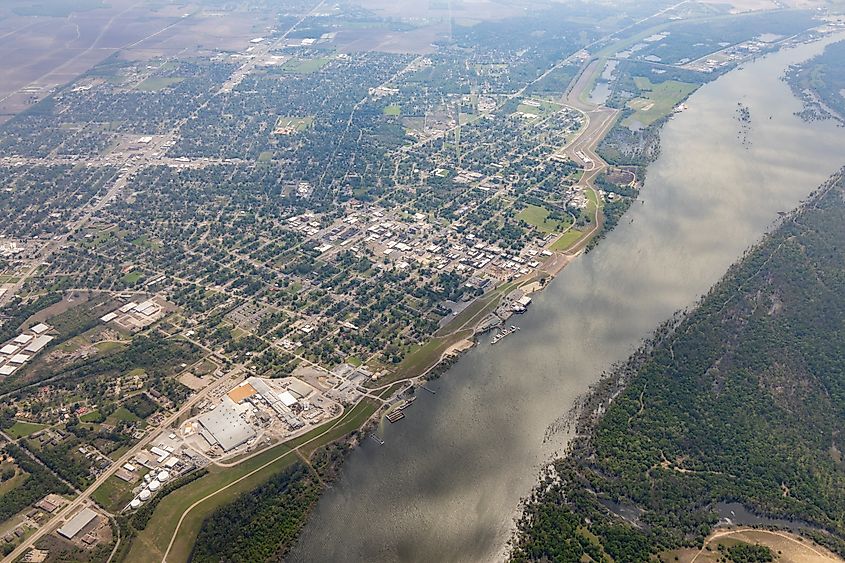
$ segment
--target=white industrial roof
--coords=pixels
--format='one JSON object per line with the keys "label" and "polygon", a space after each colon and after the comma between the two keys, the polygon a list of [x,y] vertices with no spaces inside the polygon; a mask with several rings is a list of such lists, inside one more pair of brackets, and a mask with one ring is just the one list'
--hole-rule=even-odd
{"label": "white industrial roof", "polygon": [[148,300],[138,305],[134,308],[135,311],[142,312],[146,309],[147,309],[156,305],[153,300]]}
{"label": "white industrial roof", "polygon": [[117,314],[114,312],[110,312],[100,318],[100,320],[104,322],[108,322],[116,318]]}
{"label": "white industrial roof", "polygon": [[55,337],[47,335],[38,336],[24,348],[25,352],[37,353],[47,345]]}
{"label": "white industrial roof", "polygon": [[93,520],[98,516],[92,509],[86,507],[78,513],[62,527],[58,529],[58,533],[66,538],[71,539]]}
{"label": "white industrial roof", "polygon": [[302,381],[297,379],[293,379],[289,385],[289,390],[295,395],[304,398],[311,394],[313,392],[313,388],[309,385]]}
{"label": "white industrial roof", "polygon": [[15,343],[22,344],[26,344],[32,340],[34,336],[25,334],[19,334],[14,340]]}
{"label": "white industrial roof", "polygon": [[123,313],[127,313],[133,309],[137,306],[137,302],[130,302],[119,308],[119,311]]}
{"label": "white industrial roof", "polygon": [[15,353],[18,349],[20,347],[14,344],[8,344],[0,348],[0,354],[10,355]]}
{"label": "white industrial roof", "polygon": [[223,403],[214,410],[199,416],[199,422],[225,451],[231,450],[255,436],[255,430],[239,416],[234,404],[227,396]]}
{"label": "white industrial roof", "polygon": [[290,407],[298,402],[296,399],[290,392],[286,391],[278,395],[282,402],[286,407]]}
{"label": "white industrial roof", "polygon": [[159,306],[154,303],[144,306],[146,307],[135,309],[140,313],[146,316],[150,316],[159,310]]}
{"label": "white industrial roof", "polygon": [[29,360],[31,356],[24,354],[16,354],[10,358],[9,362],[12,363],[18,364],[22,364]]}
{"label": "white industrial roof", "polygon": [[47,331],[51,328],[50,326],[43,323],[39,323],[31,328],[30,330],[36,334],[41,334]]}
{"label": "white industrial roof", "polygon": [[0,366],[0,376],[6,376],[11,375],[17,368],[14,366],[10,365],[6,364],[8,365]]}

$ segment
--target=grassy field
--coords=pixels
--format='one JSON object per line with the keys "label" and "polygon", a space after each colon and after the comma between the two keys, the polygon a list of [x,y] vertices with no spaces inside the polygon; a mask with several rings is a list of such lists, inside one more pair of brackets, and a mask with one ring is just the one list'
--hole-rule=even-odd
{"label": "grassy field", "polygon": [[115,476],[111,476],[99,487],[93,492],[91,496],[96,503],[107,510],[114,513],[118,512],[124,508],[133,498],[132,489],[136,483],[129,483],[122,480]]}
{"label": "grassy field", "polygon": [[157,92],[164,89],[184,81],[184,78],[178,77],[150,77],[139,83],[135,90],[146,92]]}
{"label": "grassy field", "polygon": [[556,241],[551,245],[550,249],[554,251],[564,251],[580,240],[584,233],[582,231],[573,228],[565,233]]}
{"label": "grassy field", "polygon": [[[161,561],[182,514],[195,502],[242,478],[243,480],[208,499],[191,512],[184,522],[180,536],[174,547],[172,561],[185,561],[190,550],[190,546],[205,516],[226,502],[234,499],[237,493],[259,485],[263,480],[254,478],[260,474],[266,479],[275,472],[283,470],[298,458],[289,448],[280,445],[233,468],[224,468],[214,467],[209,474],[181,488],[164,498],[156,508],[153,516],[145,529],[137,536],[127,557],[126,561],[148,562]],[[267,462],[272,464],[249,478],[243,478]]]}
{"label": "grassy field", "polygon": [[209,474],[173,492],[161,501],[146,528],[136,537],[126,561],[157,562],[161,560],[181,516],[189,506],[212,493],[217,493],[200,503],[186,516],[167,561],[187,561],[192,544],[204,519],[217,508],[233,500],[241,493],[253,489],[300,458],[292,449],[322,434],[327,433],[304,448],[306,454],[357,428],[378,409],[375,402],[364,400],[338,420],[327,423],[298,438],[271,448],[231,468],[211,467]]}
{"label": "grassy field", "polygon": [[99,411],[93,410],[78,417],[81,422],[95,422],[99,419],[100,415]]}
{"label": "grassy field", "polygon": [[282,68],[284,71],[296,73],[307,74],[315,72],[319,70],[331,61],[331,58],[327,57],[319,57],[321,58],[307,59],[292,59],[283,64]]}
{"label": "grassy field", "polygon": [[548,220],[549,210],[543,207],[533,205],[529,205],[517,214],[517,218],[545,233],[556,233],[563,232],[569,226],[570,222],[565,220]]}
{"label": "grassy field", "polygon": [[107,353],[115,350],[128,344],[115,341],[102,341],[94,344],[98,351],[102,353]]}
{"label": "grassy field", "polygon": [[11,464],[3,463],[5,464],[0,465],[0,470],[4,470],[9,467],[16,467],[17,473],[12,478],[0,483],[0,497],[19,486],[26,480],[29,474],[23,471]]}
{"label": "grassy field", "polygon": [[391,396],[395,392],[408,384],[404,382],[400,382],[395,384],[380,392],[378,396],[385,400]]}
{"label": "grassy field", "polygon": [[143,273],[138,271],[130,271],[121,278],[121,282],[127,285],[133,285],[139,281],[143,277]]}
{"label": "grassy field", "polygon": [[142,420],[126,408],[121,406],[117,409],[111,414],[107,417],[106,421],[111,424],[115,424],[120,421],[137,422]]}
{"label": "grassy field", "polygon": [[[567,231],[550,246],[551,251],[566,251],[583,242],[584,235],[593,229],[583,230],[572,228]],[[592,189],[586,189],[585,194],[587,201],[587,205],[583,213],[595,223],[601,221],[600,210],[601,206],[596,192]]]}
{"label": "grassy field", "polygon": [[36,432],[46,427],[46,425],[35,423],[16,421],[13,426],[6,430],[7,434],[14,438],[20,438]]}
{"label": "grassy field", "polygon": [[643,95],[628,102],[628,106],[636,112],[625,119],[623,125],[630,126],[637,122],[645,126],[649,125],[671,113],[676,106],[698,87],[694,84],[670,80],[653,85],[648,78],[639,76],[634,79],[637,87],[641,90]]}
{"label": "grassy field", "polygon": [[399,116],[401,113],[401,108],[399,104],[395,103],[386,106],[383,110],[383,114],[390,116]]}
{"label": "grassy field", "polygon": [[0,275],[0,284],[15,283],[19,280],[19,278],[11,275]]}
{"label": "grassy field", "polygon": [[[341,438],[347,434],[356,430],[362,426],[367,419],[375,413],[379,406],[377,403],[370,399],[364,399],[352,409],[323,436],[321,438],[301,447],[301,452],[307,456],[309,456],[315,451],[324,445]],[[298,446],[308,440],[301,438],[288,442],[293,447]]]}
{"label": "grassy field", "polygon": [[524,103],[520,103],[517,108],[517,112],[532,114],[541,117],[559,111],[562,107],[561,105],[550,101],[537,99],[531,99],[531,104]]}
{"label": "grassy field", "polygon": [[587,215],[595,220],[599,204],[597,193],[592,189],[586,189],[586,195],[588,202],[586,210]]}
{"label": "grassy field", "polygon": [[345,359],[346,363],[355,367],[360,367],[363,363],[361,359],[359,357],[355,356],[350,356]]}
{"label": "grassy field", "polygon": [[298,117],[294,116],[278,116],[273,133],[281,134],[301,133],[308,129],[313,124],[314,120],[313,116]]}

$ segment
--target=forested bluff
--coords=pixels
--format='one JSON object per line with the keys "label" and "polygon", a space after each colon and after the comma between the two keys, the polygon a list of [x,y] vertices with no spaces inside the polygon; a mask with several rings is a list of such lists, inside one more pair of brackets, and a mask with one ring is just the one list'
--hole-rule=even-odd
{"label": "forested bluff", "polygon": [[740,259],[695,307],[661,326],[636,354],[605,377],[583,401],[577,432],[567,454],[544,471],[540,482],[525,503],[512,544],[511,560],[581,561],[586,555],[597,561],[653,561],[667,549],[700,545],[718,522],[714,507],[719,501],[739,502],[757,514],[789,519],[803,524],[803,534],[845,556],[845,437],[840,433],[845,414],[845,174],[845,169],[839,171]]}

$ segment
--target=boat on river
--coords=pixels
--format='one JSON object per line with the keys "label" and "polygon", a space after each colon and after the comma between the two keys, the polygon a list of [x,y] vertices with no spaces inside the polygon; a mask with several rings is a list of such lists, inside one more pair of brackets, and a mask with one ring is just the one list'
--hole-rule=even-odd
{"label": "boat on river", "polygon": [[521,329],[519,326],[512,325],[508,328],[502,330],[494,335],[491,340],[491,346],[497,343],[506,337]]}

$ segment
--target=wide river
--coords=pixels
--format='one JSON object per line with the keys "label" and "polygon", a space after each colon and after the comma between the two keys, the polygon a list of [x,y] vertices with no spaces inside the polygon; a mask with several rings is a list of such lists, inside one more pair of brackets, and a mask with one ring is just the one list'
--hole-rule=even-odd
{"label": "wide river", "polygon": [[[291,555],[291,560],[314,562],[369,561],[486,561],[503,559],[520,502],[535,483],[539,470],[570,438],[561,432],[544,442],[547,428],[614,363],[625,359],[660,322],[695,302],[774,222],[778,211],[790,210],[845,162],[845,130],[829,122],[804,123],[793,114],[801,107],[780,77],[788,65],[809,59],[829,40],[784,50],[748,64],[699,89],[688,101],[689,109],[672,119],[662,130],[662,155],[649,168],[641,198],[620,223],[594,251],[575,260],[535,299],[528,313],[514,319],[523,329],[491,348],[487,337],[431,386],[437,395],[421,391],[403,421],[379,429],[386,443],[383,447],[368,439],[351,454],[336,485],[323,496]],[[750,108],[751,126],[744,145],[737,116],[738,101]]]}

